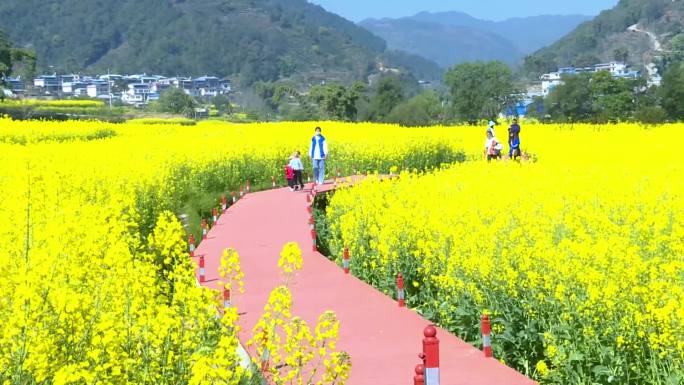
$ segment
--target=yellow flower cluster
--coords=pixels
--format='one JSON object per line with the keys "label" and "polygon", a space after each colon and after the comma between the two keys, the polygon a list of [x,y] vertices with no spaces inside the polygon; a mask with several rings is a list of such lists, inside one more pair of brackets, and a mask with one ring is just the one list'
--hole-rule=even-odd
{"label": "yellow flower cluster", "polygon": [[9,99],[0,102],[0,105],[23,106],[57,107],[91,108],[104,107],[104,102],[99,100],[87,99],[61,100],[52,100],[30,99],[15,100]]}
{"label": "yellow flower cluster", "polygon": [[[130,123],[117,125],[99,122],[22,122],[0,117],[0,321],[0,384],[52,383],[58,385],[73,383],[190,383],[194,384],[237,383],[244,374],[235,367],[235,335],[232,308],[221,321],[215,316],[216,293],[198,288],[187,253],[186,233],[177,219],[189,198],[201,194],[215,196],[236,190],[249,179],[254,187],[270,185],[272,175],[279,179],[288,156],[299,148],[305,155],[314,126],[322,126],[330,142],[329,172],[339,168],[345,174],[364,169],[388,170],[393,165],[424,169],[463,158],[462,140],[456,132],[443,128],[410,130],[391,126],[357,125],[327,122],[237,125],[205,121],[194,126]],[[228,253],[225,258],[224,277],[231,285],[241,280],[237,254]],[[347,361],[337,352],[328,362],[333,374]],[[299,265],[288,256],[286,265],[295,268]],[[300,339],[309,338],[293,329]]]}
{"label": "yellow flower cluster", "polygon": [[[523,148],[534,152],[534,162],[474,161],[423,174],[405,172],[393,182],[373,180],[336,193],[328,205],[327,216],[331,231],[330,248],[341,263],[342,248],[350,247],[352,272],[386,292],[394,292],[395,278],[400,271],[411,285],[407,287],[407,302],[423,314],[474,343],[479,343],[479,317],[487,308],[493,315],[493,343],[496,356],[545,384],[655,384],[684,382],[684,173],[681,156],[684,128],[681,124],[648,129],[622,124],[607,126],[523,126]],[[462,129],[464,143],[470,148],[479,146],[482,130]],[[474,151],[470,159],[482,159]]]}
{"label": "yellow flower cluster", "polygon": [[226,249],[221,259],[219,269],[219,275],[225,281],[219,281],[219,289],[227,289],[231,292],[234,284],[238,284],[238,289],[240,293],[244,293],[244,272],[242,272],[240,265],[240,258],[238,253],[233,249]]}
{"label": "yellow flower cluster", "polygon": [[349,376],[351,368],[351,361],[348,353],[336,351],[339,329],[339,322],[334,312],[328,311],[320,315],[313,332],[305,321],[298,317],[292,315],[292,294],[287,286],[293,274],[302,269],[302,260],[301,251],[295,242],[284,245],[278,265],[282,270],[285,283],[271,292],[263,314],[253,329],[253,338],[248,342],[248,346],[253,346],[256,353],[254,361],[261,369],[265,377],[273,384],[328,385],[344,385]]}

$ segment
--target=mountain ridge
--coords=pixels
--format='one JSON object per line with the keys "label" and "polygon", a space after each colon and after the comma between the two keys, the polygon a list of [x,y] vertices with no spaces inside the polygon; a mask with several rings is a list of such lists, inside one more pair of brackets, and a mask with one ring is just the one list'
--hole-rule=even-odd
{"label": "mountain ridge", "polygon": [[105,0],[4,0],[0,4],[0,25],[17,45],[34,49],[37,53],[39,70],[50,70],[67,72],[112,70],[116,72],[197,75],[239,76],[246,84],[259,80],[276,80],[301,76],[303,83],[322,80],[346,82],[365,78],[374,68],[379,57],[387,48],[384,41],[349,21],[304,0],[148,0],[141,2],[134,0],[109,1]]}
{"label": "mountain ridge", "polygon": [[[458,11],[448,12],[421,12],[411,16],[395,19],[391,18],[365,19],[358,24],[386,40],[390,48],[402,50],[420,55],[437,62],[445,68],[460,62],[474,60],[501,60],[509,64],[517,64],[526,55],[545,45],[553,43],[581,23],[589,20],[591,16],[577,15],[543,15],[527,17],[517,17],[499,21],[482,20]],[[411,22],[418,22],[423,29],[430,28],[433,33],[429,35],[415,28],[409,29]],[[423,40],[415,41],[415,36],[422,36]],[[439,50],[451,53],[440,55]],[[449,29],[458,28],[457,32]],[[539,33],[540,25],[544,27]],[[439,44],[432,44],[436,40]]]}
{"label": "mountain ridge", "polygon": [[625,61],[638,67],[648,67],[654,60],[664,66],[673,52],[681,55],[684,48],[684,2],[668,0],[621,0],[614,8],[602,12],[594,19],[581,25],[550,46],[537,51],[525,59],[525,68],[529,74],[537,75],[564,66],[576,66],[580,67],[593,64],[597,62],[614,60]]}

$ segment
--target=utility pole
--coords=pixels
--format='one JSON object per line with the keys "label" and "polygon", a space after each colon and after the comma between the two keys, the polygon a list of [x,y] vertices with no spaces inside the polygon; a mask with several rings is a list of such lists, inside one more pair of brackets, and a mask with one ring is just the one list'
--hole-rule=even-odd
{"label": "utility pole", "polygon": [[112,100],[111,83],[111,79],[110,70],[108,67],[108,73],[107,80],[108,86],[109,106],[110,112],[112,109]]}

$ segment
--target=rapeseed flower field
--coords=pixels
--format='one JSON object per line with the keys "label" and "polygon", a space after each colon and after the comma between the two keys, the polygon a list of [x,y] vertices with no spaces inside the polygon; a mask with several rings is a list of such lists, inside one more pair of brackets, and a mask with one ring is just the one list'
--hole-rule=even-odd
{"label": "rapeseed flower field", "polygon": [[[270,186],[272,176],[282,184],[282,167],[295,149],[305,153],[315,125],[322,126],[331,143],[330,171],[375,170],[386,172],[394,165],[423,170],[464,159],[463,139],[447,128],[405,129],[390,126],[356,125],[329,122],[235,125],[210,121],[196,125],[131,123],[15,121],[0,117],[0,316],[0,384],[80,384],[84,383],[239,384],[248,374],[238,364],[236,330],[237,310],[231,309],[219,320],[215,309],[221,304],[216,293],[197,286],[187,248],[187,234],[179,219],[185,210],[187,201],[201,193],[214,197],[205,211],[217,206],[221,195],[237,190],[249,181],[253,188]],[[337,324],[332,315],[325,315],[314,338],[331,339]],[[235,285],[242,278],[234,267],[225,265],[222,272]],[[340,379],[342,366],[329,366],[330,375]],[[342,356],[335,356],[343,366],[346,359]],[[227,261],[237,259],[228,251]]]}
{"label": "rapeseed flower field", "polygon": [[681,124],[650,128],[627,124],[605,126],[580,125],[566,126],[523,125],[523,149],[533,154],[531,161],[484,161],[481,154],[484,129],[456,128],[472,161],[424,173],[406,169],[393,181],[369,180],[360,185],[335,192],[327,208],[328,243],[340,265],[344,246],[350,248],[352,273],[393,296],[398,272],[406,278],[408,305],[473,344],[480,344],[479,317],[484,313],[492,317],[494,356],[544,384],[684,384],[684,164],[681,153],[684,131]]}

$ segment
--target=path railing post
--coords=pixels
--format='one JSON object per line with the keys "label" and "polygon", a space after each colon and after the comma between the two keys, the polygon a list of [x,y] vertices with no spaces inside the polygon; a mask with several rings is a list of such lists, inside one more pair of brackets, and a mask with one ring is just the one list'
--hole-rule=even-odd
{"label": "path railing post", "polygon": [[212,217],[213,223],[216,223],[218,220],[218,210],[217,208],[213,208],[212,211]]}
{"label": "path railing post", "polygon": [[190,257],[194,257],[195,247],[195,238],[193,234],[191,232],[188,237],[188,245]]}
{"label": "path railing post", "polygon": [[230,290],[224,286],[223,293],[223,304],[224,308],[226,308],[230,307]]}
{"label": "path railing post", "polygon": [[414,385],[423,385],[425,384],[424,369],[425,369],[424,365],[420,364],[415,367]]}
{"label": "path railing post", "polygon": [[309,225],[311,230],[314,230],[315,228],[315,220],[313,215],[310,215],[308,223]]}
{"label": "path railing post", "polygon": [[199,258],[199,281],[200,283],[204,283],[206,281],[205,270],[205,259],[204,255],[201,255]]}
{"label": "path railing post", "polygon": [[274,176],[272,176],[272,188],[274,188],[275,190],[276,186],[276,177]]}
{"label": "path railing post", "polygon": [[201,221],[202,233],[202,239],[205,240],[207,239],[208,235],[208,225],[207,220],[203,218]]}
{"label": "path railing post", "polygon": [[350,273],[350,258],[349,249],[347,248],[345,248],[343,254],[343,267],[345,275]]}
{"label": "path railing post", "polygon": [[397,299],[399,307],[406,307],[405,300],[404,279],[402,274],[400,272],[397,277]]}
{"label": "path railing post", "polygon": [[246,182],[246,192],[249,193],[251,192],[251,183],[249,179]]}
{"label": "path railing post", "polygon": [[482,315],[481,320],[482,342],[483,348],[484,356],[488,358],[493,357],[493,352],[491,344],[491,325],[489,317],[486,315]]}
{"label": "path railing post", "polygon": [[313,252],[317,252],[317,243],[316,245],[317,237],[317,233],[315,229],[313,229],[311,230],[312,244],[312,250]]}
{"label": "path railing post", "polygon": [[221,197],[221,207],[222,211],[226,211],[227,209],[228,203],[227,198],[225,194],[224,193]]}
{"label": "path railing post", "polygon": [[439,341],[437,337],[437,330],[435,325],[428,325],[423,332],[424,336],[423,343],[423,355],[425,362],[425,385],[440,385],[439,354]]}
{"label": "path railing post", "polygon": [[236,195],[237,194],[233,191],[232,193],[231,191],[232,203],[233,204],[235,204],[237,200]]}

